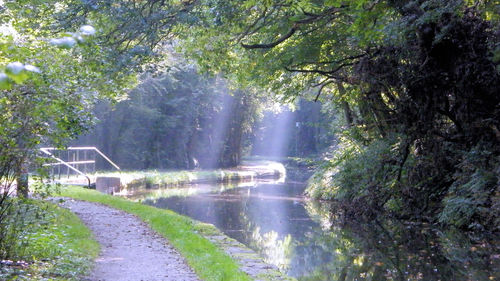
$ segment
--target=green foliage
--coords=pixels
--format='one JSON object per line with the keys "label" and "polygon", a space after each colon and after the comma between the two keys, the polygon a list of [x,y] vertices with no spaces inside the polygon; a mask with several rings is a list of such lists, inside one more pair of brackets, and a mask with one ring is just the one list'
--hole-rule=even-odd
{"label": "green foliage", "polygon": [[[380,209],[382,205],[402,217],[447,222],[462,227],[480,227],[479,220],[485,226],[495,229],[494,217],[498,217],[498,198],[494,191],[498,183],[495,175],[498,164],[490,160],[498,157],[499,126],[497,89],[500,82],[499,73],[493,70],[499,66],[494,57],[498,46],[498,19],[489,16],[492,6],[479,4],[472,8],[462,1],[408,1],[400,2],[388,1],[389,9],[393,9],[394,17],[384,24],[386,37],[372,46],[378,51],[363,56],[351,70],[347,64],[336,73],[313,70],[315,74],[322,76],[337,86],[333,93],[337,109],[344,111],[348,139],[341,139],[341,147],[351,144],[361,147],[361,151],[349,152],[343,156],[332,159],[327,177],[318,177],[310,194],[320,196],[323,189],[325,197],[338,199],[354,208],[366,204]],[[481,162],[480,168],[471,164],[470,151],[476,151],[476,162]],[[319,182],[328,186],[322,188],[317,186]],[[352,79],[361,81],[349,81],[345,74]],[[397,141],[393,141],[394,135],[399,136]],[[474,147],[481,142],[480,150]]]}
{"label": "green foliage", "polygon": [[4,259],[12,257],[17,259],[16,255],[23,254],[21,252],[28,243],[27,239],[19,239],[19,237],[28,238],[31,229],[36,228],[45,223],[43,220],[39,220],[43,215],[43,210],[36,205],[31,204],[22,200],[19,200],[10,198],[5,200],[1,203],[4,210],[3,218],[0,223],[0,258]]}
{"label": "green foliage", "polygon": [[16,212],[16,216],[9,216],[10,221],[2,226],[9,228],[8,234],[14,232],[15,237],[8,241],[2,241],[2,259],[16,262],[21,261],[25,263],[22,267],[3,265],[0,271],[0,279],[7,280],[27,279],[32,280],[78,280],[90,270],[93,260],[97,256],[99,249],[97,242],[92,239],[92,234],[74,214],[49,203],[38,201],[22,201],[13,199],[15,202],[10,212]]}
{"label": "green foliage", "polygon": [[[207,1],[202,2],[193,12],[203,24],[186,26],[179,35],[186,40],[182,47],[183,52],[196,59],[203,69],[211,71],[223,71],[244,85],[253,84],[268,88],[285,100],[293,99],[312,84],[318,84],[324,78],[320,72],[345,77],[351,70],[338,72],[332,71],[344,62],[354,65],[349,60],[343,61],[343,57],[358,56],[364,50],[382,42],[387,36],[383,28],[396,14],[383,0],[373,4],[368,1],[249,1]],[[299,71],[289,71],[285,69],[294,69]],[[269,45],[274,47],[261,47]]]}
{"label": "green foliage", "polygon": [[407,165],[412,161],[402,162],[404,141],[401,136],[392,136],[384,139],[374,141],[369,146],[361,146],[355,143],[343,142],[342,146],[337,149],[332,159],[322,165],[311,179],[306,193],[314,198],[333,200],[338,200],[354,207],[354,213],[365,213],[369,214],[375,210],[380,210],[385,208],[389,211],[401,211],[398,202],[401,191],[401,185],[407,184]]}
{"label": "green foliage", "polygon": [[164,63],[169,66],[170,70],[157,77],[147,75],[139,86],[130,92],[127,99],[119,102],[113,106],[103,103],[97,106],[95,112],[100,121],[96,128],[77,142],[81,145],[96,145],[103,148],[105,153],[126,169],[170,169],[174,168],[191,169],[199,167],[208,168],[235,166],[239,163],[244,149],[248,147],[254,125],[260,118],[261,112],[265,106],[265,98],[251,89],[243,90],[233,90],[223,78],[215,78],[199,74],[193,66],[182,60]]}
{"label": "green foliage", "polygon": [[[21,239],[25,233],[30,231],[32,224],[38,225],[40,216],[32,214],[32,209],[17,206],[8,198],[12,195],[13,183],[17,178],[17,195],[28,197],[27,185],[27,174],[29,166],[35,170],[41,167],[42,162],[37,152],[40,144],[62,147],[69,138],[73,138],[88,129],[92,124],[93,118],[90,112],[97,98],[115,98],[132,80],[128,72],[110,72],[107,63],[102,60],[101,46],[93,41],[91,26],[83,26],[79,29],[67,29],[75,32],[49,32],[48,27],[53,22],[54,7],[35,11],[28,8],[44,4],[40,1],[33,2],[31,7],[24,1],[7,1],[2,8],[2,27],[0,31],[0,167],[0,181],[2,185],[2,193],[0,201],[0,233],[0,245],[2,257],[11,257],[15,253],[19,254],[20,250],[15,248],[18,242],[29,243],[18,247],[25,248],[36,244],[38,240]],[[38,12],[45,17],[38,18],[32,16]]]}
{"label": "green foliage", "polygon": [[[6,1],[12,26],[22,35],[20,40],[9,36],[0,47],[0,64],[19,63],[37,65],[42,73],[26,73],[14,64],[0,78],[0,86],[7,95],[0,97],[2,134],[6,136],[38,136],[25,139],[1,138],[5,156],[14,149],[33,148],[46,138],[59,145],[62,139],[83,132],[92,119],[86,113],[97,92],[112,94],[142,63],[155,61],[157,54],[166,49],[164,39],[176,34],[175,47],[198,62],[200,70],[223,74],[245,91],[234,91],[235,108],[243,113],[231,120],[232,135],[221,141],[225,148],[216,152],[220,165],[236,164],[240,158],[244,129],[250,128],[244,121],[255,117],[258,88],[266,89],[282,101],[292,101],[315,87],[319,90],[315,99],[326,101],[329,111],[338,115],[343,111],[345,124],[334,129],[340,133],[341,151],[327,165],[316,195],[380,209],[384,207],[405,217],[436,221],[436,212],[444,208],[440,221],[448,219],[461,226],[467,226],[466,222],[455,218],[463,215],[467,220],[486,219],[483,208],[498,206],[498,197],[491,191],[486,198],[479,193],[493,188],[498,165],[490,161],[480,168],[466,169],[468,153],[479,143],[483,143],[481,159],[498,158],[500,137],[499,102],[500,73],[499,68],[498,5],[492,1],[468,1],[408,0],[402,1],[280,0],[266,1],[244,0],[163,1],[145,0],[138,6],[136,1],[30,1]],[[199,127],[209,136],[211,131],[199,126],[201,118],[213,125],[219,104],[185,89],[177,80],[169,78],[150,81],[157,102],[137,94],[120,113],[124,117],[132,107],[141,118],[140,122],[131,124],[122,118],[114,143],[122,142],[144,159],[129,159],[143,162],[145,167],[195,166],[191,149],[178,149],[196,139]],[[67,49],[51,47],[33,38],[47,37],[48,32],[61,29],[75,30],[80,26],[89,23],[99,28],[95,42],[79,42],[78,48]],[[182,103],[198,109],[209,107],[212,111],[207,115],[177,110]],[[130,124],[147,137],[142,140],[132,140],[133,131],[123,132]],[[175,140],[174,150],[160,149],[166,139]],[[74,45],[72,40],[52,42],[61,47]],[[26,117],[34,117],[29,126],[20,126]],[[141,127],[144,122],[153,124],[151,130]],[[188,87],[204,85],[195,79]],[[73,35],[58,33],[59,39]],[[74,61],[88,63],[75,66]],[[207,151],[200,149],[197,155],[202,155]]]}
{"label": "green foliage", "polygon": [[[68,138],[72,138],[86,130],[92,123],[93,119],[90,113],[91,108],[99,96],[112,98],[118,94],[118,86],[123,87],[128,78],[107,74],[101,63],[95,61],[100,51],[93,45],[88,35],[77,47],[68,50],[59,48],[47,42],[48,38],[44,39],[39,38],[40,32],[19,25],[14,21],[10,23],[12,35],[0,34],[0,64],[5,64],[5,70],[7,77],[2,83],[4,89],[0,93],[0,124],[1,128],[0,141],[2,145],[2,154],[6,155],[8,150],[17,150],[17,157],[23,159],[28,157],[33,159],[35,146],[41,143],[50,143],[60,147]],[[6,10],[14,19],[18,19],[22,10]],[[82,37],[77,32],[73,36]]]}
{"label": "green foliage", "polygon": [[444,200],[444,207],[439,216],[440,223],[451,224],[460,227],[468,227],[478,229],[482,229],[486,226],[497,230],[500,226],[498,219],[500,212],[498,205],[495,201],[498,193],[499,181],[498,174],[489,170],[489,167],[500,167],[498,160],[493,158],[491,153],[479,145],[464,155],[465,159],[459,164],[455,173],[455,180]]}
{"label": "green foliage", "polygon": [[[101,122],[93,133],[100,135],[88,137],[91,143],[107,143],[113,143],[112,151],[104,151],[125,168],[147,169],[156,168],[162,169],[171,168],[194,168],[193,158],[198,158],[198,154],[188,145],[197,146],[193,137],[207,126],[203,123],[213,121],[214,115],[219,111],[222,104],[221,96],[213,80],[198,75],[193,68],[189,70],[180,70],[167,73],[158,78],[148,78],[138,87],[131,92],[128,99],[117,104],[115,109],[112,113],[96,112],[101,118]],[[98,108],[99,111],[108,111],[110,107]]]}

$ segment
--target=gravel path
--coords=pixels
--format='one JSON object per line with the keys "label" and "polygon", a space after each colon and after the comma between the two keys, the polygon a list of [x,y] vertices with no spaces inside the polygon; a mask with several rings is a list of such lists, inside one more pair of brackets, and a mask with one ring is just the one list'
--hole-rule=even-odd
{"label": "gravel path", "polygon": [[95,268],[92,273],[83,280],[90,281],[170,281],[190,281],[199,280],[191,268],[187,265],[182,256],[173,249],[164,238],[152,231],[146,224],[136,217],[127,213],[96,203],[67,199],[60,205],[73,211],[92,231],[101,246],[101,254],[96,260]]}

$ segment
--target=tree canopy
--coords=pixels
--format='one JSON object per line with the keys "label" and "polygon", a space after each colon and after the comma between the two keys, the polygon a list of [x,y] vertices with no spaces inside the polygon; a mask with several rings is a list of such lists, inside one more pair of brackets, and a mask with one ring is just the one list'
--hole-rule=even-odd
{"label": "tree canopy", "polygon": [[[8,1],[3,8],[2,29],[0,33],[0,107],[0,136],[1,148],[2,182],[11,183],[16,177],[18,189],[27,183],[24,177],[24,183],[19,182],[20,177],[26,174],[28,165],[36,159],[36,147],[41,144],[61,146],[69,139],[73,138],[85,131],[92,125],[94,119],[90,110],[99,98],[116,98],[135,80],[128,71],[112,71],[110,61],[103,60],[102,46],[94,41],[95,28],[89,24],[57,31],[49,29],[54,20],[52,16],[56,10],[48,8],[42,12],[35,9],[25,1]],[[35,12],[44,17],[31,19]],[[4,188],[6,194],[10,188]]]}
{"label": "tree canopy", "polygon": [[[66,69],[69,64],[61,64],[61,76],[79,83],[59,84],[76,92],[81,87],[90,87],[84,92],[112,92],[115,84],[107,81],[127,81],[128,75],[138,70],[152,70],[163,67],[161,61],[170,45],[194,61],[201,70],[217,73],[235,82],[238,87],[264,89],[284,101],[291,101],[302,95],[323,102],[345,122],[337,128],[340,145],[315,180],[322,183],[311,187],[310,194],[345,202],[346,214],[372,216],[375,210],[385,210],[402,217],[445,222],[461,226],[474,226],[473,222],[499,226],[500,209],[497,196],[500,146],[500,95],[500,8],[497,1],[383,0],[297,0],[244,1],[226,0],[59,1],[6,1],[6,7],[14,12],[11,23],[20,33],[46,37],[89,24],[97,28],[93,48],[82,43],[78,51],[57,50],[85,63],[79,68]],[[42,74],[48,72],[39,65]],[[80,83],[91,80],[99,83]],[[9,58],[4,63],[18,60]],[[65,106],[64,110],[78,107]]]}
{"label": "tree canopy", "polygon": [[311,194],[342,200],[352,216],[372,215],[374,210],[386,209],[403,217],[436,219],[438,213],[439,221],[464,226],[472,221],[493,222],[499,213],[495,192],[498,188],[498,156],[500,152],[500,102],[498,92],[500,84],[500,67],[499,6],[492,1],[361,1],[205,1],[206,7],[193,10],[201,24],[196,28],[185,29],[184,51],[206,68],[225,71],[243,83],[256,83],[271,90],[285,99],[293,99],[313,86],[319,89],[314,99],[333,100],[335,107],[344,112],[345,128],[338,159],[333,159],[330,166],[335,172],[321,171],[325,181],[310,190]]}

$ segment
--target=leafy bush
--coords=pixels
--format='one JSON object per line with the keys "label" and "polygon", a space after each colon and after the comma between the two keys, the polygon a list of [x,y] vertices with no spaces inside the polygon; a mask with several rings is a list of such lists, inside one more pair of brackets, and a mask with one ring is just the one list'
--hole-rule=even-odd
{"label": "leafy bush", "polygon": [[444,207],[438,217],[441,223],[454,225],[458,227],[483,228],[480,222],[485,223],[492,224],[494,228],[500,227],[499,221],[494,219],[500,217],[500,209],[498,205],[498,186],[499,177],[491,167],[496,167],[497,173],[500,167],[500,163],[496,157],[490,152],[479,145],[470,151],[464,154],[464,160],[457,167],[453,182],[443,203]]}
{"label": "leafy bush", "polygon": [[[405,166],[401,159],[402,143],[401,139],[397,136],[393,136],[382,140],[377,140],[367,146],[361,146],[351,143],[350,145],[341,147],[330,161],[323,165],[317,173],[312,177],[307,192],[311,197],[330,200],[335,199],[347,204],[356,203],[364,203],[358,206],[365,210],[357,210],[363,212],[369,212],[382,209],[385,203],[393,197],[399,194],[399,185],[407,179]],[[400,208],[400,204],[394,198],[385,207],[392,211]]]}
{"label": "leafy bush", "polygon": [[[98,243],[92,240],[92,234],[75,215],[50,203],[33,200],[23,200],[11,199],[15,201],[11,205],[9,218],[3,226],[6,231],[2,232],[9,234],[1,244],[1,259],[5,262],[0,269],[0,280],[77,280],[88,271],[98,253]],[[22,266],[8,266],[16,263]]]}
{"label": "leafy bush", "polygon": [[4,216],[0,223],[0,258],[2,259],[17,258],[22,255],[23,248],[26,247],[28,231],[37,224],[44,223],[40,218],[42,217],[43,211],[35,205],[29,204],[28,201],[9,198],[4,201],[2,205],[5,206],[4,211]]}

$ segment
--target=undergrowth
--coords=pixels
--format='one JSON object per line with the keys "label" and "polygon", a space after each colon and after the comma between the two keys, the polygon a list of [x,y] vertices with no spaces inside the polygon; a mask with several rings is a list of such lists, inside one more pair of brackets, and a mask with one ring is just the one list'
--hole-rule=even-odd
{"label": "undergrowth", "polygon": [[[0,280],[78,280],[89,271],[93,263],[93,259],[98,255],[99,247],[88,228],[86,228],[76,215],[51,203],[34,200],[28,200],[10,199],[15,201],[9,211],[11,213],[4,225],[6,236],[3,237],[2,246],[2,262],[0,266]],[[8,236],[15,233],[15,237]]]}
{"label": "undergrowth", "polygon": [[396,138],[387,138],[382,140],[377,140],[366,146],[352,143],[339,148],[330,160],[324,162],[309,182],[307,194],[315,199],[334,200],[340,203],[339,208],[348,216],[355,218],[360,216],[371,217],[390,214],[402,219],[419,220],[467,229],[498,231],[500,227],[500,162],[497,156],[481,143],[467,151],[444,151],[440,153],[456,160],[458,164],[451,168],[444,165],[439,169],[431,168],[436,165],[433,160],[422,155],[413,147],[408,148],[409,154],[405,162],[401,161],[401,142]]}

